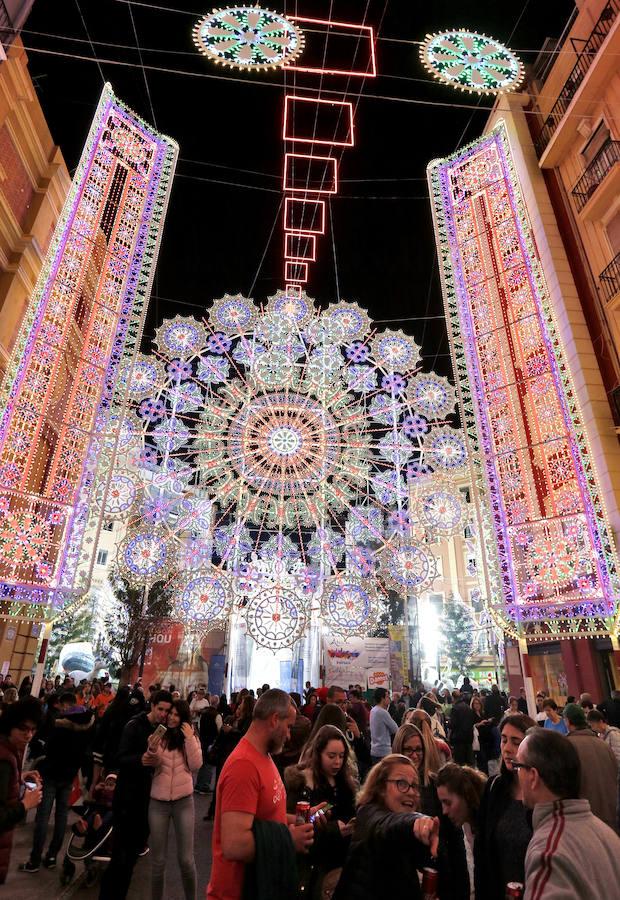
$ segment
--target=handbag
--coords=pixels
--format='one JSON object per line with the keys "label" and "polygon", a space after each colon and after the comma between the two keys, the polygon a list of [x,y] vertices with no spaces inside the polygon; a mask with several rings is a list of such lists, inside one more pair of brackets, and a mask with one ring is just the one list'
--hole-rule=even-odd
{"label": "handbag", "polygon": [[472,750],[475,752],[479,752],[481,748],[480,745],[479,734],[477,726],[473,726],[473,735]]}

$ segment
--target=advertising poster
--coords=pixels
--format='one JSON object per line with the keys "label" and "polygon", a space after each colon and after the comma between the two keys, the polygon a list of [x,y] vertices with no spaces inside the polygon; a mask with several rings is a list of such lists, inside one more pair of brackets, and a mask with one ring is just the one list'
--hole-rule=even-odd
{"label": "advertising poster", "polygon": [[386,669],[373,667],[366,670],[366,678],[368,690],[371,691],[379,687],[390,689],[390,672]]}
{"label": "advertising poster", "polygon": [[363,638],[350,638],[345,640],[334,638],[328,638],[325,645],[325,681],[327,685],[336,684],[348,690],[349,684],[365,684],[367,663]]}
{"label": "advertising poster", "polygon": [[[218,656],[224,656],[224,633],[218,630],[210,632],[202,637],[184,629],[183,623],[166,620],[162,620],[151,627],[145,658],[142,682],[146,689],[152,683],[159,683],[165,688],[172,686],[184,693],[194,688],[199,684],[210,685],[210,663]],[[137,663],[130,671],[130,682],[137,680],[139,668]],[[215,662],[216,673],[221,668],[223,681],[223,663]]]}

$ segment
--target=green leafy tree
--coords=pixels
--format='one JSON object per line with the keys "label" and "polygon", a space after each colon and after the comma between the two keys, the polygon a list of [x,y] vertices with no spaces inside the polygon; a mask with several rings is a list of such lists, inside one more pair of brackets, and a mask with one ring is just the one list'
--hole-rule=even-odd
{"label": "green leafy tree", "polygon": [[440,623],[442,638],[442,651],[449,657],[452,673],[456,675],[463,675],[467,673],[467,664],[473,652],[474,640],[474,622],[470,610],[458,595],[450,594],[444,604],[444,608]]}
{"label": "green leafy tree", "polygon": [[91,640],[93,635],[91,602],[88,598],[81,606],[71,612],[60,615],[53,625],[49,641],[46,659],[46,667],[52,670],[56,667],[61,652],[64,646],[69,643],[87,641]]}
{"label": "green leafy tree", "polygon": [[143,588],[132,587],[126,579],[119,575],[112,575],[111,584],[116,601],[113,609],[105,618],[106,639],[102,639],[96,650],[111,666],[115,665],[120,669],[121,679],[144,657],[152,620],[164,618],[169,615],[171,602],[169,593],[162,582],[152,585],[146,597]]}
{"label": "green leafy tree", "polygon": [[370,637],[381,638],[388,638],[388,625],[402,625],[404,621],[404,601],[396,592],[389,590],[387,597],[379,599],[379,608],[380,610],[375,627],[369,634]]}

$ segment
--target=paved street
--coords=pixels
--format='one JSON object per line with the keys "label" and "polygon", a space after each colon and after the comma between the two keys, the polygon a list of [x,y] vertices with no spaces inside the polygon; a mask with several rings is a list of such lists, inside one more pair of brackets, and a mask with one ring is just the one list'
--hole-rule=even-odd
{"label": "paved street", "polygon": [[[36,874],[22,874],[17,871],[18,864],[27,860],[31,844],[34,814],[30,814],[28,823],[16,829],[9,871],[4,893],[23,900],[67,900],[74,897],[80,900],[96,900],[99,892],[99,883],[88,889],[84,884],[84,869],[79,867],[72,883],[66,887],[60,885],[61,863],[64,856],[64,846],[59,858],[59,864],[55,870],[49,871],[43,868]],[[198,897],[204,897],[209,877],[211,862],[210,852],[212,824],[202,821],[210,802],[210,797],[194,795],[196,812],[195,855],[198,874]],[[176,850],[174,837],[171,831],[166,877],[165,900],[183,900],[183,892],[176,859]],[[148,900],[150,896],[150,861],[148,855],[138,861],[127,900]],[[71,813],[70,824],[75,818]],[[53,830],[50,823],[49,834]]]}

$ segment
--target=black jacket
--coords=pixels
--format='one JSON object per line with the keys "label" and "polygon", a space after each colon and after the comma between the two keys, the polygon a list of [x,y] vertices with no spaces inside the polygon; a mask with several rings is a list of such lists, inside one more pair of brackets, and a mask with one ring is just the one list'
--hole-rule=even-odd
{"label": "black jacket", "polygon": [[450,739],[453,744],[466,744],[471,746],[473,742],[473,727],[476,721],[476,715],[474,711],[465,701],[462,700],[453,705],[450,718]]}
{"label": "black jacket", "polygon": [[498,726],[504,714],[506,708],[503,700],[500,694],[492,692],[486,699],[484,705],[484,714],[486,718],[493,720],[493,724]]}
{"label": "black jacket", "polygon": [[[500,867],[496,864],[497,856],[497,847],[495,841],[498,822],[511,802],[511,789],[512,781],[509,775],[501,774],[489,779],[485,786],[478,815],[478,824],[474,849],[475,896],[477,900],[504,900],[506,885],[503,881]],[[520,862],[523,872],[519,880],[523,883],[525,879],[525,856]],[[524,811],[528,823],[531,828],[531,813]]]}
{"label": "black jacket", "polygon": [[418,870],[430,864],[429,850],[413,836],[413,826],[418,813],[393,813],[381,806],[368,804],[358,808],[355,828],[347,858],[332,900],[376,900],[380,898],[406,898],[414,900],[421,897]]}
{"label": "black jacket", "polygon": [[148,739],[155,729],[148,719],[148,714],[143,712],[133,718],[124,726],[114,764],[118,772],[113,805],[115,813],[122,813],[126,811],[146,817],[154,768],[142,765],[142,757],[148,748]]}
{"label": "black jacket", "polygon": [[86,759],[87,753],[94,736],[95,715],[92,710],[74,706],[69,712],[59,712],[54,721],[44,749],[44,758],[38,766],[39,771],[44,779],[49,778],[60,783],[71,783]]}

